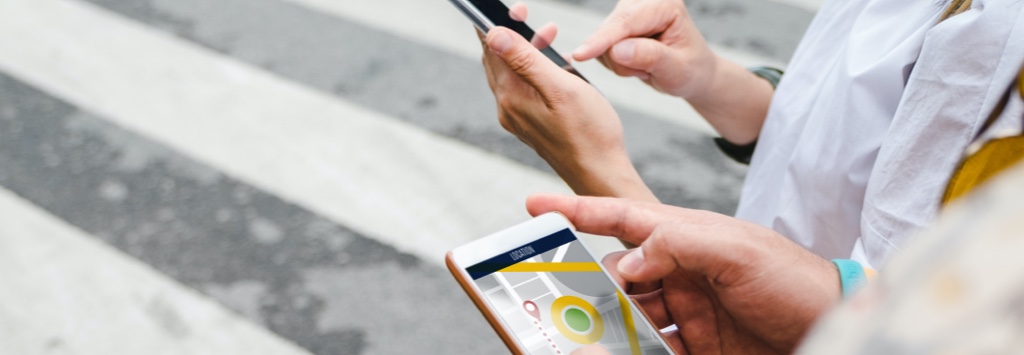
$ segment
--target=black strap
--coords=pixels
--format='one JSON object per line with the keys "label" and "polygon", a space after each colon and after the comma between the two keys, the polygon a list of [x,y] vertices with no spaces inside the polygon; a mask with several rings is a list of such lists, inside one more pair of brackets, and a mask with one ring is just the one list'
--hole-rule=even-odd
{"label": "black strap", "polygon": [[[749,165],[757,145],[757,140],[747,145],[738,145],[728,141],[723,138],[715,138],[714,142],[723,153],[735,161],[745,165]],[[782,70],[769,67],[754,67],[747,70],[759,77],[766,80],[772,85],[773,89],[777,87],[781,80],[784,73]]]}
{"label": "black strap", "polygon": [[745,145],[738,145],[730,142],[722,138],[714,138],[714,142],[723,153],[735,161],[742,164],[749,165],[757,145],[757,141],[756,140],[752,143]]}

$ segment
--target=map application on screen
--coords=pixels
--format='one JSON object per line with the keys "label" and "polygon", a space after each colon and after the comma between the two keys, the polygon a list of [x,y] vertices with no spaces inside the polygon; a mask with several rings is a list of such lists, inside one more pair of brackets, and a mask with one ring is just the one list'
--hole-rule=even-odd
{"label": "map application on screen", "polygon": [[575,349],[598,342],[612,354],[670,354],[660,341],[660,336],[645,322],[643,317],[625,295],[621,294],[591,255],[587,252],[571,230],[566,229],[475,265],[466,269],[489,303],[499,314],[500,318],[530,354],[569,354]]}

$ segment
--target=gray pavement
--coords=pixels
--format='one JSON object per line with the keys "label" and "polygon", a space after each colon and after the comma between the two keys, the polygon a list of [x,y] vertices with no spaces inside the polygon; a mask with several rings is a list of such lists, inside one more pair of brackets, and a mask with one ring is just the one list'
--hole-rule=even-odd
{"label": "gray pavement", "polygon": [[[362,352],[368,337],[379,339],[404,338],[383,349],[390,353],[406,353],[417,348],[432,353],[481,353],[500,349],[500,343],[490,336],[482,319],[444,270],[357,234],[330,221],[232,179],[207,166],[202,165],[32,89],[8,77],[0,75],[0,107],[17,107],[6,111],[0,120],[0,184],[33,203],[185,284],[203,292],[259,324],[318,354],[353,354]],[[437,341],[455,333],[466,338]]]}
{"label": "gray pavement", "polygon": [[[161,144],[60,99],[9,74],[0,72],[0,185],[59,218],[228,307],[244,317],[316,354],[502,353],[503,347],[445,270],[416,256],[397,251],[402,246],[386,245],[298,205],[247,184]],[[497,126],[493,102],[478,63],[433,47],[284,1],[274,0],[87,0],[109,11],[258,67],[290,81],[398,119],[409,125],[447,137],[550,174],[551,170],[525,146]],[[722,157],[706,135],[683,129],[664,120],[621,109],[631,155],[645,180],[665,203],[730,213],[734,210],[745,168]],[[772,59],[787,60],[812,14],[809,10],[766,1],[744,0],[712,1],[688,1],[696,21],[714,43]],[[563,0],[566,4],[606,12],[613,0]]]}
{"label": "gray pavement", "polygon": [[[698,27],[710,42],[748,53],[785,62],[790,58],[814,14],[812,7],[820,5],[820,0],[804,1],[805,6],[794,6],[790,3],[765,0],[686,0],[687,7]],[[561,2],[572,4],[603,13],[609,13],[614,7],[617,0],[557,0]]]}

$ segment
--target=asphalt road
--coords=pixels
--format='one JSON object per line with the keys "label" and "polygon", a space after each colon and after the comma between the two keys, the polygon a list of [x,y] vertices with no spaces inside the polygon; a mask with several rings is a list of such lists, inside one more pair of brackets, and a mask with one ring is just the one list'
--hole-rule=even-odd
{"label": "asphalt road", "polygon": [[[254,352],[335,354],[502,353],[504,348],[441,265],[437,252],[527,217],[520,204],[529,192],[544,190],[566,191],[542,160],[499,126],[478,60],[433,39],[469,23],[402,23],[389,27],[386,20],[365,17],[374,6],[401,13],[428,6],[453,12],[443,0],[426,6],[422,0],[341,1],[330,6],[319,0],[0,0],[0,189],[9,203],[0,203],[2,258],[22,263],[0,264],[0,281],[48,287],[0,290],[0,301],[20,306],[0,306],[0,341],[21,353],[138,353],[139,349],[179,349],[178,353],[250,353]],[[726,213],[734,211],[745,169],[717,152],[707,134],[657,110],[616,104],[625,124],[629,150],[644,179],[665,203]],[[688,0],[697,24],[713,44],[749,59],[785,63],[813,15],[814,5],[752,0]],[[615,4],[610,0],[533,1],[573,13],[583,21],[596,21]],[[94,280],[77,274],[115,264]],[[60,310],[97,308],[99,316]],[[126,347],[124,336],[146,340]],[[157,283],[164,303],[152,301]],[[419,26],[421,38],[402,31]],[[195,314],[225,314],[216,321]],[[33,255],[42,244],[52,252]]]}

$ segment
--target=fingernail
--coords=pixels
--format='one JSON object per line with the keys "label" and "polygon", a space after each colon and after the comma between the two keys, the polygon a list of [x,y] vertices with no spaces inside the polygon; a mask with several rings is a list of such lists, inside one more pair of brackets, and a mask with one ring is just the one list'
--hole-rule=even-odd
{"label": "fingernail", "polygon": [[623,274],[634,274],[640,270],[644,262],[644,257],[642,247],[638,247],[623,257],[618,264],[618,271]]}
{"label": "fingernail", "polygon": [[512,39],[506,31],[501,30],[497,30],[497,33],[492,39],[489,43],[491,50],[499,54],[504,54],[511,48],[512,44]]}
{"label": "fingernail", "polygon": [[627,41],[615,45],[612,50],[612,57],[616,62],[623,63],[630,63],[634,57],[636,48],[635,44],[631,41]]}
{"label": "fingernail", "polygon": [[572,55],[577,58],[581,57],[585,55],[589,48],[588,44],[583,44],[581,45],[575,49]]}

